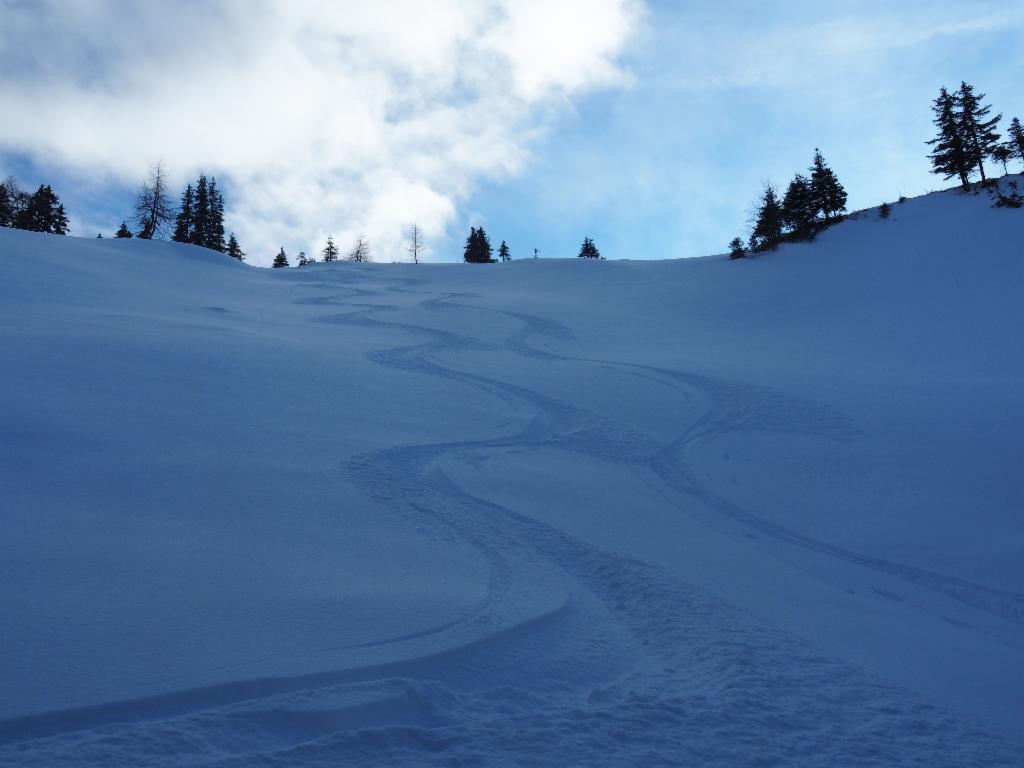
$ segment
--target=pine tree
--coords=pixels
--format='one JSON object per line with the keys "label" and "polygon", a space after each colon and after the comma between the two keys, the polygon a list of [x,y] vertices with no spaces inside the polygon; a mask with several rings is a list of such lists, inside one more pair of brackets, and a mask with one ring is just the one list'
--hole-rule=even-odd
{"label": "pine tree", "polygon": [[324,262],[329,263],[338,259],[339,251],[334,242],[333,237],[329,235],[327,239],[326,245],[322,252]]}
{"label": "pine tree", "polygon": [[1012,156],[1024,163],[1024,130],[1019,119],[1015,116],[1011,122],[1008,134],[1008,144],[1011,149]]}
{"label": "pine tree", "polygon": [[365,237],[361,235],[357,239],[357,241],[346,257],[348,261],[359,263],[367,262],[371,261],[369,245]]}
{"label": "pine tree", "polygon": [[729,244],[730,252],[730,259],[734,260],[744,258],[746,257],[747,252],[742,239],[736,236]]}
{"label": "pine tree", "polygon": [[6,185],[0,185],[0,227],[11,227],[15,218],[14,204]]}
{"label": "pine tree", "polygon": [[201,174],[197,182],[193,212],[193,224],[192,235],[189,241],[195,245],[207,247],[211,237],[212,216],[209,185],[206,176]]}
{"label": "pine tree", "polygon": [[503,240],[499,248],[498,252],[498,256],[500,261],[505,262],[511,260],[510,252],[507,243]]}
{"label": "pine tree", "polygon": [[798,174],[789,185],[782,206],[783,222],[797,240],[812,239],[815,233],[816,222],[819,205],[811,181],[802,175]]}
{"label": "pine tree", "polygon": [[958,127],[964,144],[965,152],[969,166],[978,168],[983,182],[987,181],[984,166],[984,159],[991,157],[993,151],[999,143],[1000,136],[995,129],[1002,117],[1001,113],[990,120],[985,120],[991,110],[990,105],[982,105],[985,94],[974,95],[973,87],[963,81],[956,97],[957,106],[959,110],[958,119]]}
{"label": "pine tree", "polygon": [[68,232],[68,223],[65,210],[58,197],[49,185],[41,185],[35,193],[29,197],[25,206],[16,213],[13,224],[14,227],[25,230],[63,235]]}
{"label": "pine tree", "polygon": [[194,194],[192,185],[188,184],[182,195],[181,206],[176,218],[176,224],[172,239],[176,242],[183,243],[192,243],[193,233],[194,203]]}
{"label": "pine tree", "polygon": [[173,218],[172,209],[167,193],[166,175],[161,163],[157,163],[151,170],[149,179],[143,185],[136,198],[135,211],[135,222],[139,232],[138,237],[142,239],[151,239],[163,236],[167,226]]}
{"label": "pine tree", "polygon": [[601,257],[600,253],[593,240],[589,237],[585,237],[580,250],[578,257],[583,258],[600,259]]}
{"label": "pine tree", "polygon": [[224,202],[223,197],[218,191],[215,177],[210,180],[209,188],[210,204],[210,218],[207,235],[203,246],[222,253],[226,251],[224,219]]}
{"label": "pine tree", "polygon": [[891,207],[886,201],[879,207],[879,215],[881,219],[888,219],[891,214]]}
{"label": "pine tree", "polygon": [[297,258],[297,266],[302,267],[307,265],[312,262],[307,257],[305,251],[300,251]]}
{"label": "pine tree", "polygon": [[946,181],[954,177],[959,177],[963,188],[967,189],[970,183],[971,165],[968,161],[958,121],[956,106],[956,98],[943,87],[933,104],[932,108],[935,115],[933,122],[939,130],[938,136],[926,143],[935,148],[929,156],[933,166],[933,173],[943,176]]}
{"label": "pine tree", "polygon": [[246,254],[242,251],[233,231],[229,237],[226,251],[229,256],[240,261],[244,261]]}
{"label": "pine tree", "polygon": [[781,241],[783,226],[783,212],[775,188],[769,183],[765,183],[762,197],[757,209],[755,226],[750,238],[751,248],[759,253],[769,250],[776,250]]}
{"label": "pine tree", "polygon": [[131,231],[127,226],[126,222],[123,221],[120,228],[116,231],[115,237],[121,239],[129,239],[133,237],[133,233]]}
{"label": "pine tree", "polygon": [[820,150],[816,148],[814,161],[811,167],[811,178],[812,204],[815,209],[815,216],[819,211],[823,214],[826,224],[841,215],[846,209],[847,193],[832,170],[825,162]]}
{"label": "pine tree", "polygon": [[489,263],[493,261],[492,256],[493,252],[489,238],[483,228],[471,228],[471,232],[467,240],[464,253],[464,261],[470,263]]}
{"label": "pine tree", "polygon": [[286,268],[290,266],[287,256],[283,247],[282,247],[272,263],[272,268]]}

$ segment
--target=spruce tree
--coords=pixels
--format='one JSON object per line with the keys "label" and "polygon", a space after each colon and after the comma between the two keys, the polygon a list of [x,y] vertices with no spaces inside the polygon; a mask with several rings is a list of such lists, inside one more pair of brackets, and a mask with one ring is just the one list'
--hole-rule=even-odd
{"label": "spruce tree", "polygon": [[174,232],[172,238],[175,242],[184,243],[192,243],[193,233],[194,199],[194,194],[192,185],[188,184],[182,195],[182,199],[180,209],[176,217],[176,223]]}
{"label": "spruce tree", "polygon": [[600,259],[601,257],[600,253],[593,240],[589,237],[585,237],[580,250],[578,257],[583,258]]}
{"label": "spruce tree", "polygon": [[203,246],[222,253],[226,251],[224,219],[224,201],[217,187],[215,176],[210,182],[209,188],[210,206],[210,219],[206,239]]}
{"label": "spruce tree", "polygon": [[150,239],[163,236],[167,226],[173,218],[172,208],[167,193],[166,175],[162,166],[159,162],[151,170],[149,179],[145,182],[137,196],[135,206],[135,222],[139,232],[138,237],[142,239]]}
{"label": "spruce tree", "polygon": [[272,264],[272,268],[286,268],[290,266],[287,256],[283,247],[281,247]]}
{"label": "spruce tree", "polygon": [[1015,116],[1011,122],[1008,134],[1008,144],[1011,150],[1012,156],[1024,163],[1024,130],[1019,119]]}
{"label": "spruce tree", "polygon": [[969,187],[972,167],[968,160],[957,116],[956,98],[943,87],[933,104],[932,108],[935,115],[933,122],[939,130],[938,136],[926,143],[935,148],[929,156],[933,167],[933,173],[944,176],[945,181],[958,176],[964,189]]}
{"label": "spruce tree", "polygon": [[245,261],[245,253],[242,251],[233,231],[229,237],[227,248],[227,253],[230,257],[241,261]]}
{"label": "spruce tree", "polygon": [[35,193],[29,197],[24,208],[18,211],[14,218],[13,226],[20,229],[32,231],[65,235],[68,230],[68,223],[65,211],[57,196],[49,185],[41,185]]}
{"label": "spruce tree", "polygon": [[1000,136],[995,129],[1003,115],[999,114],[986,121],[991,109],[990,105],[982,105],[985,94],[975,95],[972,86],[963,81],[956,97],[957,106],[959,111],[957,116],[959,129],[963,142],[969,166],[978,168],[983,182],[987,181],[984,166],[984,160],[992,155],[993,150],[999,143]]}
{"label": "spruce tree", "polygon": [[500,261],[505,262],[511,260],[510,252],[507,243],[503,240],[499,248],[498,252],[498,256]]}
{"label": "spruce tree", "polygon": [[490,263],[494,261],[493,256],[493,251],[490,240],[483,227],[477,229],[479,242],[479,263]]}
{"label": "spruce tree", "polygon": [[305,251],[300,251],[297,258],[297,266],[302,267],[307,265],[312,262],[307,257]]}
{"label": "spruce tree", "polygon": [[802,175],[798,174],[789,185],[782,204],[783,223],[790,231],[795,239],[802,240],[812,239],[815,232],[816,221],[819,205],[811,181]]}
{"label": "spruce tree", "polygon": [[470,263],[489,263],[493,261],[492,256],[493,252],[489,238],[483,228],[479,228],[471,227],[471,231],[466,243],[464,254],[464,261]]}
{"label": "spruce tree", "polygon": [[197,182],[193,212],[193,223],[192,234],[189,242],[195,245],[207,247],[210,241],[212,224],[212,215],[208,181],[204,174],[201,174]]}
{"label": "spruce tree", "polygon": [[14,209],[14,204],[6,185],[0,185],[0,227],[11,227],[13,223],[15,214]]}
{"label": "spruce tree", "polygon": [[816,148],[814,161],[811,167],[811,178],[812,204],[815,208],[815,214],[821,211],[827,224],[840,216],[846,209],[847,193],[832,170],[825,162],[820,150]]}
{"label": "spruce tree", "polygon": [[891,206],[885,201],[879,208],[879,215],[881,219],[888,219],[891,214]]}
{"label": "spruce tree", "polygon": [[327,263],[337,260],[339,253],[339,251],[334,242],[333,237],[329,235],[325,247],[322,252],[324,262]]}
{"label": "spruce tree", "polygon": [[742,239],[736,236],[729,244],[730,252],[730,259],[734,260],[744,258],[746,257],[747,252]]}
{"label": "spruce tree", "polygon": [[775,189],[770,183],[766,183],[757,209],[755,226],[750,238],[750,243],[753,250],[760,252],[777,249],[781,241],[783,228],[783,212]]}
{"label": "spruce tree", "polygon": [[133,233],[131,231],[127,226],[126,222],[124,220],[120,227],[116,232],[115,237],[121,239],[129,239],[133,237]]}

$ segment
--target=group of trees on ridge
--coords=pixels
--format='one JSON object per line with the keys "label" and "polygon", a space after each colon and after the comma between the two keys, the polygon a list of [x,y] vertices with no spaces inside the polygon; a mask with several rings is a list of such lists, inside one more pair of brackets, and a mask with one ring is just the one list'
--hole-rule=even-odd
{"label": "group of trees on ridge", "polygon": [[[988,183],[984,163],[987,158],[1001,163],[1006,174],[1009,161],[1016,159],[1024,163],[1024,130],[1019,119],[1012,118],[1005,142],[996,129],[1003,115],[988,118],[992,107],[984,104],[985,94],[975,94],[973,86],[963,81],[955,94],[943,87],[932,106],[939,135],[926,143],[934,148],[929,156],[933,173],[943,176],[945,180],[958,177],[964,190],[970,189],[972,176],[979,174],[983,186]],[[813,240],[818,233],[842,219],[846,209],[847,193],[816,148],[809,178],[797,173],[782,199],[771,182],[765,182],[761,196],[757,202],[748,247],[739,236],[729,244],[731,259],[744,258],[750,251],[757,253],[776,250],[781,243]],[[1011,182],[1011,195],[1005,195],[996,187],[997,206],[1020,208],[1024,201]],[[881,218],[888,218],[891,208],[887,202],[878,208]]]}
{"label": "group of trees on ridge", "polygon": [[[1011,119],[1005,140],[997,130],[1003,115],[990,116],[992,107],[965,81],[954,93],[944,86],[931,106],[938,135],[929,141],[932,172],[947,179],[958,178],[963,188],[970,190],[973,176],[980,175],[981,185],[991,187],[1000,207],[1024,208],[1024,199],[1012,181],[1008,196],[987,178],[985,160],[1001,163],[1005,174],[1012,159],[1024,163],[1024,130],[1018,117]],[[848,194],[817,148],[807,175],[796,173],[783,196],[770,181],[766,181],[756,205],[747,244],[739,236],[729,244],[731,259],[776,250],[782,242],[811,241],[824,229],[844,219]],[[126,218],[114,235],[118,238],[160,239],[165,237],[217,251],[243,262],[246,256],[233,232],[225,236],[225,200],[215,177],[200,176],[183,191],[177,208],[171,203],[165,169],[157,163],[136,196],[131,220],[137,231],[133,233]],[[69,232],[69,220],[63,205],[50,185],[43,184],[32,194],[22,191],[12,176],[0,183],[0,226],[61,235]],[[495,259],[491,241],[483,227],[472,227],[464,248],[465,263],[489,263],[511,260],[510,248],[503,239]],[[331,235],[319,255],[322,262],[345,260],[355,262],[372,262],[369,243],[362,235],[343,257]],[[411,225],[406,248],[415,264],[426,251],[420,227]],[[584,238],[578,257],[603,259],[592,238]],[[283,246],[271,263],[275,269],[292,266]],[[319,259],[300,251],[295,266],[314,264]],[[885,202],[879,209],[881,218],[888,218],[890,206]]]}
{"label": "group of trees on ridge", "polygon": [[68,219],[63,205],[56,194],[49,185],[42,185],[32,194],[22,191],[17,184],[13,177],[7,177],[0,185],[0,227],[8,227],[30,231],[66,235],[69,229]]}

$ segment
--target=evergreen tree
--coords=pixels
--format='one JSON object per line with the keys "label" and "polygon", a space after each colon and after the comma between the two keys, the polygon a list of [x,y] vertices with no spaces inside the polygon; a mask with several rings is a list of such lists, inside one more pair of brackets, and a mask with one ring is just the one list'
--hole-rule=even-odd
{"label": "evergreen tree", "polygon": [[879,215],[881,219],[888,219],[891,214],[891,206],[886,202],[880,206],[879,211]]}
{"label": "evergreen tree", "polygon": [[57,196],[49,185],[41,185],[35,193],[29,197],[25,206],[15,214],[13,226],[19,229],[64,235],[68,232],[68,223],[65,211]]}
{"label": "evergreen tree", "polygon": [[337,260],[339,253],[339,251],[334,242],[333,237],[329,235],[327,239],[326,245],[322,252],[324,262],[327,263]]}
{"label": "evergreen tree", "polygon": [[212,215],[208,181],[204,174],[201,174],[197,182],[193,212],[193,224],[191,237],[189,242],[195,245],[207,247],[211,237],[212,221]]}
{"label": "evergreen tree", "polygon": [[103,239],[103,236],[101,232],[97,234],[96,238],[99,239]]}
{"label": "evergreen tree", "polygon": [[15,218],[14,204],[6,185],[0,185],[0,227],[11,227]]}
{"label": "evergreen tree", "polygon": [[578,257],[583,258],[600,259],[601,257],[600,253],[593,240],[589,237],[585,237],[580,250]]}
{"label": "evergreen tree", "polygon": [[1012,150],[1010,144],[1001,144],[992,150],[992,156],[993,160],[1002,164],[1004,168],[1004,174],[1008,174],[1008,162],[1013,156]]}
{"label": "evergreen tree", "polygon": [[229,237],[226,253],[231,257],[240,261],[245,261],[245,253],[242,251],[233,231]]}
{"label": "evergreen tree", "polygon": [[759,252],[770,250],[776,250],[781,241],[783,228],[783,212],[775,188],[769,183],[765,183],[761,200],[758,205],[755,225],[750,238],[750,243],[753,250]]}
{"label": "evergreen tree", "polygon": [[166,175],[162,166],[159,162],[151,170],[149,179],[145,182],[137,196],[135,206],[135,222],[141,239],[150,239],[163,236],[167,226],[173,218],[172,208],[167,193]]}
{"label": "evergreen tree", "polygon": [[1019,119],[1015,116],[1011,122],[1008,134],[1008,146],[1010,147],[1012,156],[1024,163],[1024,130]]}
{"label": "evergreen tree", "polygon": [[123,220],[121,227],[116,231],[115,237],[121,239],[128,239],[133,237],[133,233],[131,231],[127,226],[126,222]]}
{"label": "evergreen tree", "polygon": [[290,266],[287,256],[283,247],[282,247],[272,263],[272,268],[286,268]]}
{"label": "evergreen tree", "polygon": [[736,236],[729,244],[730,252],[730,259],[734,260],[744,258],[746,257],[747,252],[742,239]]}
{"label": "evergreen tree", "polygon": [[181,206],[176,218],[176,224],[172,239],[176,242],[183,243],[188,243],[192,242],[194,227],[193,228],[194,210],[194,193],[192,185],[188,184],[182,195]]}
{"label": "evergreen tree", "polygon": [[357,239],[357,241],[346,257],[348,261],[359,263],[371,261],[369,245],[365,237],[361,235]]}
{"label": "evergreen tree", "polygon": [[222,253],[226,251],[224,219],[224,202],[223,197],[217,189],[215,176],[210,182],[209,188],[210,204],[210,218],[207,235],[203,246]]}
{"label": "evergreen tree", "polygon": [[297,258],[297,266],[302,267],[312,263],[310,259],[308,259],[304,251],[300,251]]}
{"label": "evergreen tree", "polygon": [[983,182],[987,181],[984,166],[984,159],[990,157],[995,148],[999,143],[1000,136],[995,129],[1003,115],[997,115],[990,120],[985,119],[991,111],[990,105],[982,105],[985,94],[974,95],[973,87],[963,81],[956,97],[958,111],[958,125],[969,166],[978,168]]}
{"label": "evergreen tree", "polygon": [[464,255],[464,261],[470,263],[489,263],[493,261],[492,256],[493,252],[489,238],[483,228],[471,228],[471,232],[466,243]]}
{"label": "evergreen tree", "polygon": [[498,252],[498,256],[500,261],[505,262],[511,260],[510,252],[507,243],[503,240],[499,248]]}
{"label": "evergreen tree", "polygon": [[782,204],[783,223],[798,240],[813,239],[819,206],[811,181],[802,175],[798,174],[789,185]]}
{"label": "evergreen tree", "polygon": [[467,238],[464,250],[464,263],[475,263],[477,260],[477,231],[475,227],[471,227],[471,232]]}
{"label": "evergreen tree", "polygon": [[932,107],[935,117],[933,121],[939,131],[938,135],[927,143],[935,148],[929,156],[933,166],[933,173],[944,176],[945,181],[959,176],[963,189],[967,189],[970,183],[971,165],[968,160],[960,130],[956,107],[956,99],[946,88],[942,88]]}
{"label": "evergreen tree", "polygon": [[830,222],[841,215],[846,209],[847,193],[832,170],[825,162],[820,150],[816,149],[814,162],[811,168],[811,178],[812,204],[815,208],[815,214],[821,211],[826,222]]}

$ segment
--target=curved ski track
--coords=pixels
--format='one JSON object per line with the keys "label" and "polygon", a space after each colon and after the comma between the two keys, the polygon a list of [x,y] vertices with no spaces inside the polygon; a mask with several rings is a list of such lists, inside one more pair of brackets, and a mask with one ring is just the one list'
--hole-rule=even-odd
{"label": "curved ski track", "polygon": [[[449,381],[496,398],[515,415],[500,436],[484,440],[398,446],[357,457],[339,469],[365,493],[434,535],[465,539],[485,557],[491,572],[488,598],[454,623],[431,630],[443,651],[393,664],[286,679],[255,680],[0,723],[0,766],[100,765],[293,766],[299,765],[872,766],[1019,766],[1019,755],[1014,746],[840,662],[822,657],[804,642],[765,624],[648,563],[593,547],[555,528],[469,493],[440,469],[439,460],[474,462],[500,451],[551,447],[650,469],[682,511],[712,510],[710,523],[739,537],[754,531],[774,542],[893,576],[1016,622],[1024,622],[1024,597],[846,550],[771,523],[719,496],[688,471],[685,455],[705,436],[740,430],[796,431],[842,440],[856,433],[840,414],[763,389],[654,367],[562,355],[553,349],[573,336],[567,328],[545,318],[473,306],[471,294],[434,295],[418,303],[419,310],[495,312],[521,325],[502,345],[390,319],[402,308],[385,300],[389,292],[416,293],[422,281],[392,279],[381,291],[344,284],[309,283],[301,286],[340,292],[300,299],[295,303],[346,310],[313,318],[318,322],[348,327],[371,326],[410,336],[418,343],[376,350],[369,356],[380,366]],[[667,386],[688,404],[700,403],[702,414],[668,445],[632,428],[540,391],[461,370],[445,359],[464,351],[509,353],[556,365],[614,368]]]}

